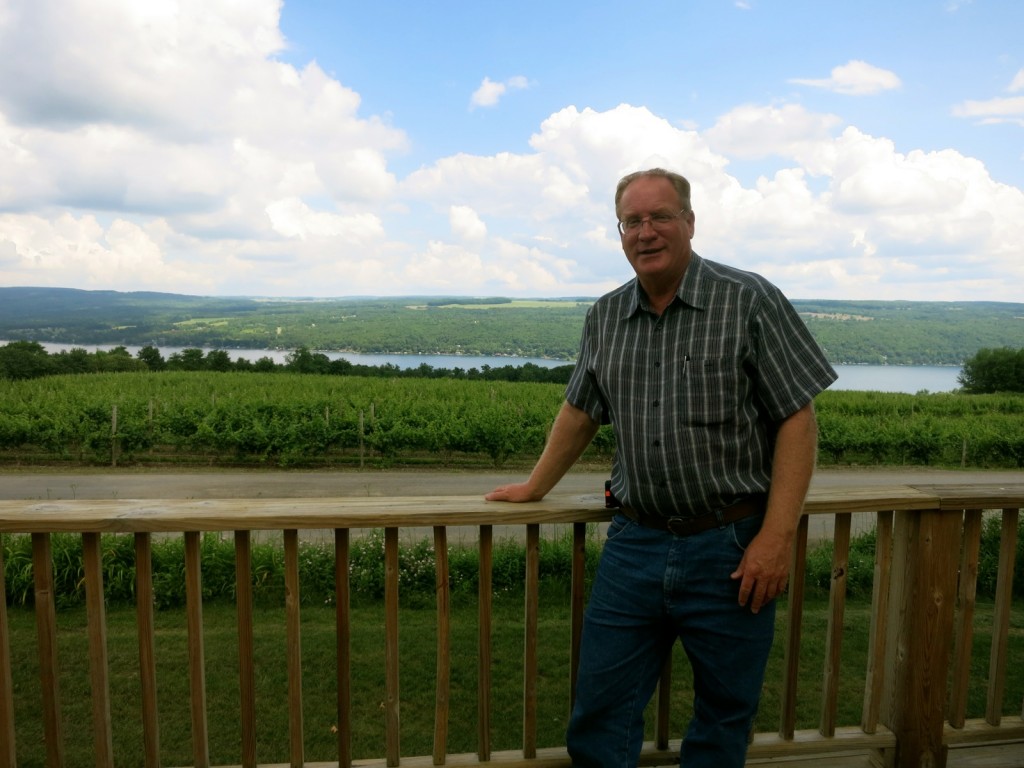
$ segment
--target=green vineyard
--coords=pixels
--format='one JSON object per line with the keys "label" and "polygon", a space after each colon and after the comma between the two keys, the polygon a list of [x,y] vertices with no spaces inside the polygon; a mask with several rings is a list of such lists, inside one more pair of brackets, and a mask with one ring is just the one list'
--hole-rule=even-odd
{"label": "green vineyard", "polygon": [[[530,462],[539,454],[564,392],[559,384],[445,379],[395,379],[349,376],[318,376],[284,373],[136,372],[58,376],[18,381],[0,380],[0,460],[7,464],[160,465],[171,463],[226,466],[313,467],[434,465],[439,466],[500,466],[510,462]],[[1024,467],[1024,395],[910,394],[838,391],[822,393],[817,400],[821,464],[922,465],[961,467]],[[609,461],[614,451],[614,434],[604,426],[587,454],[589,461]]]}

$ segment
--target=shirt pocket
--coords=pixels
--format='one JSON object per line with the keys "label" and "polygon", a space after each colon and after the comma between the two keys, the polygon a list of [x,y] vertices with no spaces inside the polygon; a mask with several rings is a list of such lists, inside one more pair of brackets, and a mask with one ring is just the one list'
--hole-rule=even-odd
{"label": "shirt pocket", "polygon": [[681,389],[680,418],[682,424],[696,426],[709,426],[733,423],[737,419],[740,399],[741,367],[738,359],[730,357],[713,358],[691,358],[688,362]]}

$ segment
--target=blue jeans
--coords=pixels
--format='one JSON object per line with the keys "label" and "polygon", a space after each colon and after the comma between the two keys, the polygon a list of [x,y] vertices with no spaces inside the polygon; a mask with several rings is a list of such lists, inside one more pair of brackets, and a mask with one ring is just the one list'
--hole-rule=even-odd
{"label": "blue jeans", "polygon": [[691,664],[694,678],[694,714],[682,744],[680,762],[687,768],[743,768],[749,733],[755,716],[774,633],[775,602],[768,603],[758,614],[738,605],[738,582],[730,579],[746,547],[760,529],[762,515],[684,538],[641,526],[620,514],[611,523],[585,616],[576,698],[567,733],[567,745],[574,766],[630,768],[636,765],[643,741],[643,714],[676,638],[680,639]]}

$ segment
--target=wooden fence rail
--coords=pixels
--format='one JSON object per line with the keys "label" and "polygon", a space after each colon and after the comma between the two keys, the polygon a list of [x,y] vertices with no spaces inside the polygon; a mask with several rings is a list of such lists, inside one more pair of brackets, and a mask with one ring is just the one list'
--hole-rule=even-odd
{"label": "wooden fence rail", "polygon": [[[570,765],[565,749],[538,746],[538,633],[540,525],[552,523],[571,525],[573,540],[570,636],[570,692],[574,687],[585,595],[584,562],[587,524],[610,519],[601,497],[556,496],[535,504],[497,504],[466,497],[406,498],[0,502],[0,532],[32,534],[37,657],[42,695],[41,718],[48,766],[66,765],[51,534],[69,531],[83,536],[90,688],[95,765],[113,766],[110,680],[100,535],[111,532],[135,534],[141,742],[146,767],[161,766],[151,537],[156,533],[184,536],[189,697],[194,766],[210,766],[206,674],[235,674],[234,670],[208,670],[204,650],[201,535],[209,531],[233,532],[235,549],[239,695],[240,765],[258,766],[251,543],[252,531],[283,531],[285,566],[285,602],[288,729],[289,765],[305,766],[304,741],[299,536],[309,530],[334,530],[337,651],[337,761],[323,765],[364,766],[490,765],[519,768],[554,768]],[[778,731],[753,735],[751,762],[861,752],[870,764],[894,766],[945,766],[949,751],[994,744],[1016,744],[1024,755],[1024,713],[1003,716],[1007,669],[1024,663],[1019,651],[1012,659],[1009,640],[1019,511],[1024,504],[1024,486],[963,485],[862,487],[811,491],[793,552],[782,678],[765,683],[780,689],[781,715]],[[436,566],[436,681],[432,754],[420,756],[401,754],[399,630],[399,531],[407,527],[433,532]],[[350,531],[362,528],[385,529],[385,741],[376,757],[352,761]],[[521,526],[526,550],[521,749],[492,750],[492,582],[494,526]],[[447,534],[452,526],[473,526],[479,550],[478,652],[474,661],[478,683],[476,754],[448,753],[452,669],[468,661],[451,657],[451,617]],[[864,514],[874,515],[877,537],[862,715],[859,726],[839,725],[837,718],[852,518]],[[832,516],[834,544],[818,729],[796,729],[809,517]],[[1002,531],[989,666],[984,682],[988,702],[984,719],[966,718],[974,635],[979,552],[984,512],[1001,516]],[[0,601],[0,768],[13,768],[17,761],[10,629],[5,601]],[[643,750],[641,765],[666,765],[678,761],[679,741],[669,738],[670,669],[667,665],[657,699],[655,737]],[[4,591],[2,554],[0,550],[0,594]]]}

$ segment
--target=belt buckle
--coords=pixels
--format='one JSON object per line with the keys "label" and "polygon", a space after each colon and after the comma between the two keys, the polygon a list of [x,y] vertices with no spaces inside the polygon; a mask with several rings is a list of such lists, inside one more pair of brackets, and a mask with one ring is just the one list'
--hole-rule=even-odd
{"label": "belt buckle", "polygon": [[675,535],[680,536],[686,536],[690,535],[694,532],[693,519],[680,517],[671,517],[666,520],[666,526],[669,531]]}

